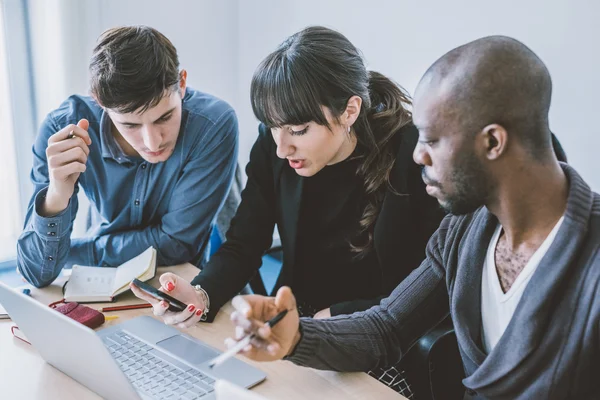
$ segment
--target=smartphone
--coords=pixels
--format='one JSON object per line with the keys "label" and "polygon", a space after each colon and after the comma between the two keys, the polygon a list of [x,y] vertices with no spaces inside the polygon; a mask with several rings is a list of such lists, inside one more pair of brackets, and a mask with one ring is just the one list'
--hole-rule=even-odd
{"label": "smartphone", "polygon": [[179,312],[184,311],[188,306],[184,303],[148,284],[143,282],[136,278],[137,279],[133,279],[132,283],[141,290],[150,295],[160,300],[166,301],[169,305],[168,310],[170,311]]}

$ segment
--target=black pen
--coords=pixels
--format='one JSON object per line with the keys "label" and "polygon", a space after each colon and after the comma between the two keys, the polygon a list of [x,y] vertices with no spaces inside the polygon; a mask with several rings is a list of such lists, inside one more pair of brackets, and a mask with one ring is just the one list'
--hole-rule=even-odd
{"label": "black pen", "polygon": [[[235,345],[225,352],[215,358],[208,364],[210,369],[221,364],[228,359],[232,357],[247,346],[256,336],[256,334],[247,335],[247,336],[242,339]],[[284,310],[276,315],[268,321],[265,324],[271,327],[275,326],[281,319],[283,319],[288,312],[288,310]]]}

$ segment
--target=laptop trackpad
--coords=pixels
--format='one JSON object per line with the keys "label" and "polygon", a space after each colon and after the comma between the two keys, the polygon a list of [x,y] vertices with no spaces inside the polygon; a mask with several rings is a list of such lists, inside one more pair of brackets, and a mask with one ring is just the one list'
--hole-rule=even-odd
{"label": "laptop trackpad", "polygon": [[216,351],[208,347],[180,335],[176,335],[172,337],[159,342],[156,345],[170,353],[194,365],[198,365],[210,360],[220,354]]}

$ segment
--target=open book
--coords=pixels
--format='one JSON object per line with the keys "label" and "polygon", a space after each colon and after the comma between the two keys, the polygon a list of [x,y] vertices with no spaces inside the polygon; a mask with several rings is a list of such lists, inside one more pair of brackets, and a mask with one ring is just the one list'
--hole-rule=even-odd
{"label": "open book", "polygon": [[95,267],[74,265],[72,268],[71,276],[66,286],[64,297],[66,302],[110,302],[118,295],[129,290],[129,283],[135,278],[143,281],[147,281],[153,278],[156,272],[156,251],[152,246],[139,255],[128,261],[116,268],[111,268]]}

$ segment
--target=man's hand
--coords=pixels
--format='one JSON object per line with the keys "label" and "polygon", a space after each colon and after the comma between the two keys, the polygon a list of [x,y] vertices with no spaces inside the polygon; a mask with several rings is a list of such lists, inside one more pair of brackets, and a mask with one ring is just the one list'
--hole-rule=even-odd
{"label": "man's hand", "polygon": [[53,216],[66,209],[74,192],[75,185],[81,173],[85,171],[91,140],[87,130],[89,127],[89,123],[86,119],[82,119],[75,125],[69,125],[53,135],[48,140],[48,146],[46,150],[46,156],[48,161],[49,186],[42,211],[42,216]]}
{"label": "man's hand", "polygon": [[[256,295],[237,296],[233,299],[232,304],[236,310],[231,314],[231,318],[236,326],[236,340],[229,338],[224,341],[228,347],[235,345],[237,341],[250,334],[255,333],[256,337],[241,353],[251,359],[258,361],[271,361],[280,359],[291,353],[295,348],[300,339],[299,324],[299,316],[296,305],[296,301],[289,287],[283,287],[278,290],[276,298]],[[264,323],[277,314],[287,308],[288,312],[283,319],[272,328]]]}

